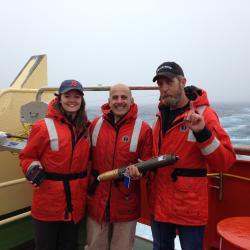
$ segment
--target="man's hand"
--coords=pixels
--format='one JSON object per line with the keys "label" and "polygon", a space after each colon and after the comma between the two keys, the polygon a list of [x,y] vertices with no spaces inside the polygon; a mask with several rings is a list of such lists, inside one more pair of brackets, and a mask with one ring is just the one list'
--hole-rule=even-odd
{"label": "man's hand", "polygon": [[137,167],[135,165],[131,165],[127,167],[127,171],[129,176],[130,176],[132,180],[138,180],[140,179],[142,175],[139,171]]}
{"label": "man's hand", "polygon": [[192,130],[192,131],[196,133],[199,132],[204,129],[205,125],[205,122],[203,116],[201,115],[194,109],[192,101],[190,101],[190,110],[186,116],[185,115],[184,120],[188,128]]}

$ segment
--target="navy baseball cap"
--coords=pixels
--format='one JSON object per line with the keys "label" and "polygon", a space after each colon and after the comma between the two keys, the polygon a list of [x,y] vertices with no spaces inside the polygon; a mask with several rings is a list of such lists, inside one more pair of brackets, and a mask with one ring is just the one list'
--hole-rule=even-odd
{"label": "navy baseball cap", "polygon": [[168,78],[171,79],[177,76],[183,76],[184,78],[184,73],[182,69],[177,63],[173,62],[164,62],[158,67],[156,71],[156,75],[154,76],[153,81],[154,82],[159,78],[157,77],[163,76]]}
{"label": "navy baseball cap", "polygon": [[71,90],[75,90],[79,91],[83,96],[83,87],[80,82],[79,82],[75,80],[66,80],[62,82],[59,88],[59,94],[63,94]]}

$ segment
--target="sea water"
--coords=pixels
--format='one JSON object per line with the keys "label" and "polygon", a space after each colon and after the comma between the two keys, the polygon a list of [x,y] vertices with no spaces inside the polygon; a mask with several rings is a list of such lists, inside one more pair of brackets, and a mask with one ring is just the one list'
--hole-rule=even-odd
{"label": "sea water", "polygon": [[[210,105],[217,113],[222,126],[229,135],[233,144],[241,144],[250,145],[250,103],[235,103],[237,104],[229,103],[215,103]],[[155,119],[157,110],[157,105],[151,104],[139,104],[139,117],[147,122],[152,125]],[[90,120],[97,116],[101,115],[100,107],[94,106],[89,106],[88,109],[88,115]]]}

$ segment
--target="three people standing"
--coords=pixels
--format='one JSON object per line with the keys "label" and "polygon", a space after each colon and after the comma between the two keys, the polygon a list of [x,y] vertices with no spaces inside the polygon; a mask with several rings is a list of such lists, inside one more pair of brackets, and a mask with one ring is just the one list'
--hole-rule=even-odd
{"label": "three people standing", "polygon": [[[192,86],[186,87],[186,80],[182,68],[174,62],[165,62],[158,67],[153,82],[157,81],[160,93],[159,112],[152,131],[148,124],[137,117],[138,108],[133,99],[130,88],[123,84],[117,84],[111,87],[108,102],[102,106],[103,116],[94,119],[90,127],[92,145],[91,150],[92,169],[89,184],[87,230],[87,250],[107,249],[114,250],[129,250],[133,248],[136,223],[140,215],[140,181],[132,179],[126,186],[118,181],[98,182],[96,179],[99,174],[122,166],[132,165],[140,160],[146,160],[152,157],[167,154],[175,154],[179,156],[179,160],[172,166],[160,169],[150,174],[149,197],[154,250],[167,249],[174,250],[174,239],[178,229],[182,250],[202,250],[204,231],[208,216],[208,198],[207,171],[224,171],[231,167],[235,160],[235,155],[229,138],[221,126],[216,113],[210,106],[205,91]],[[34,224],[37,249],[56,249],[61,245],[65,245],[65,249],[77,249],[77,224],[85,214],[87,179],[87,168],[89,157],[89,123],[86,116],[82,85],[78,81],[68,80],[62,83],[59,89],[59,95],[50,103],[47,118],[34,124],[27,145],[20,155],[22,168],[27,178],[36,187],[33,192],[32,213]],[[132,168],[132,177],[140,177],[139,172]]]}

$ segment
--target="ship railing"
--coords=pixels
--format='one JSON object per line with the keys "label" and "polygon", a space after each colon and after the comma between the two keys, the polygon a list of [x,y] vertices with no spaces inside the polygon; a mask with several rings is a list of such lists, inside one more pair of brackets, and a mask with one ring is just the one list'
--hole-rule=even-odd
{"label": "ship railing", "polygon": [[[50,92],[54,92],[58,90],[58,88],[56,87],[43,87],[45,88],[40,88],[37,93],[36,97],[36,101],[41,101],[42,95],[44,93]],[[101,86],[86,87],[82,88],[84,89],[84,93],[86,91],[109,91],[111,87],[112,86],[107,86],[99,85]],[[158,88],[154,86],[130,86],[129,88],[132,90],[157,90]]]}
{"label": "ship railing", "polygon": [[[226,177],[227,177],[244,181],[246,181],[250,182],[250,178],[243,176],[235,174],[233,174],[225,172],[220,172],[218,173],[208,173],[207,176],[211,178],[215,179],[216,184],[210,184],[209,187],[218,190],[218,198],[221,202],[223,199],[223,178]],[[248,145],[235,144],[233,146],[236,154],[238,155],[236,156],[250,156],[250,146]],[[243,159],[237,159],[240,161],[249,161],[249,159],[247,157],[246,159],[242,158]]]}

